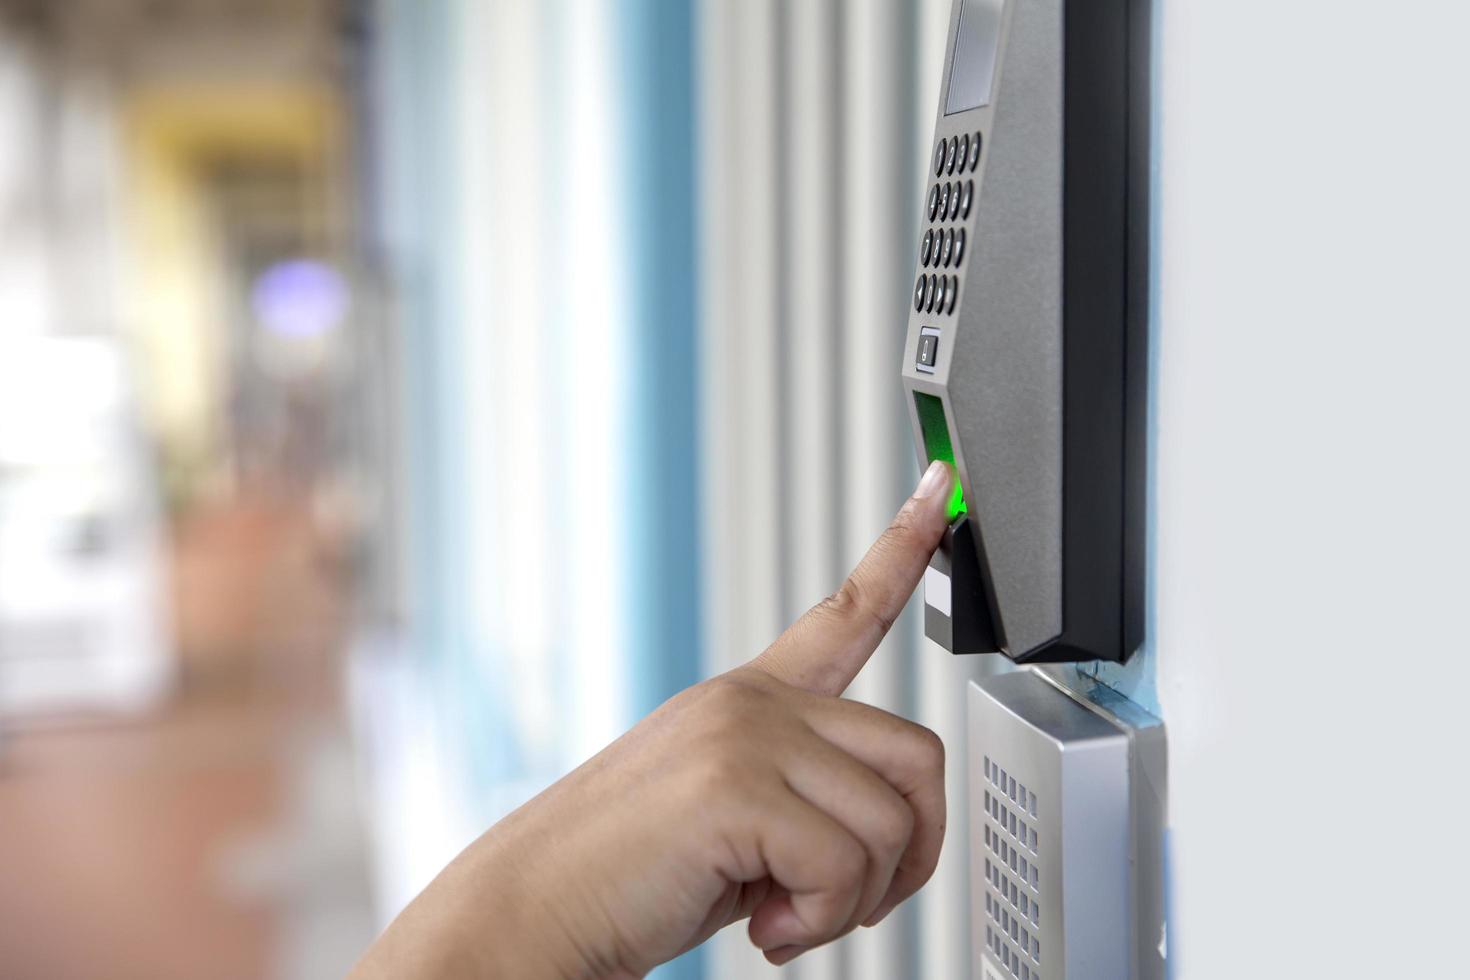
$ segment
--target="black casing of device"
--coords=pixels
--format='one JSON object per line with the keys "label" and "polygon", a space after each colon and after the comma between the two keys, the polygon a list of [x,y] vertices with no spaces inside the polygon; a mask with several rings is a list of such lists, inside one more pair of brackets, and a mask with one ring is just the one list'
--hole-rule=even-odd
{"label": "black casing of device", "polygon": [[[1143,639],[1149,239],[1150,14],[1148,0],[1003,0],[989,104],[951,114],[945,112],[962,7],[1002,0],[954,0],[920,232],[921,244],[904,354],[903,379],[921,463],[940,457],[955,463],[968,512],[954,524],[931,564],[925,590],[943,589],[945,602],[926,600],[926,634],[954,653],[1002,652],[1016,662],[1125,661]],[[979,139],[981,150],[953,162],[954,141]],[[924,235],[963,242],[963,250],[923,246]]]}

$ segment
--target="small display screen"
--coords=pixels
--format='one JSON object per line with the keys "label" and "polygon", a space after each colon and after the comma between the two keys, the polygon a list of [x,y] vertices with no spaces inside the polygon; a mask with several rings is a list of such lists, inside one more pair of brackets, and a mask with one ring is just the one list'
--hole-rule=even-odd
{"label": "small display screen", "polygon": [[999,44],[1004,0],[963,0],[952,61],[945,113],[949,115],[989,105]]}

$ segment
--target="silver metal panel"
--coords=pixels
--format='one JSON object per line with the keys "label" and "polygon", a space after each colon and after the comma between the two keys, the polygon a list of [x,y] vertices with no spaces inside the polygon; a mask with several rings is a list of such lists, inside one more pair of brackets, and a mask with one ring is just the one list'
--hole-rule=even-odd
{"label": "silver metal panel", "polygon": [[1162,792],[1138,793],[1139,787],[1162,787],[1139,767],[1162,750],[1162,725],[1124,701],[1119,715],[1038,670],[1022,670],[969,684],[970,835],[974,976],[1032,980],[1124,980],[1131,977],[1162,978],[1162,963],[1156,945],[1162,910],[1158,853]]}
{"label": "silver metal panel", "polygon": [[1166,965],[1164,874],[1164,836],[1167,808],[1167,741],[1164,723],[1115,690],[1068,665],[1037,666],[1036,673],[1078,702],[1082,706],[1119,727],[1130,741],[1129,790],[1131,827],[1130,846],[1132,933],[1135,945],[1132,976],[1148,980],[1164,980],[1167,974]]}

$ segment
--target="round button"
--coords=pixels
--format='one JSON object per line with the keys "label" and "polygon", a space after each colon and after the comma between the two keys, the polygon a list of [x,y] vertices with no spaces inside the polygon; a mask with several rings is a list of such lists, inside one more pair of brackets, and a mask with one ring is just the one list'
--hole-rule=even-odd
{"label": "round button", "polygon": [[939,208],[941,201],[940,188],[937,183],[931,189],[929,197],[929,217],[930,221],[934,221],[939,213]]}
{"label": "round button", "polygon": [[957,169],[962,173],[966,168],[969,154],[970,138],[968,134],[964,134],[960,138],[957,165]]}
{"label": "round button", "polygon": [[933,229],[926,230],[921,249],[921,265],[927,267],[933,254],[934,250],[935,237]]}
{"label": "round button", "polygon": [[971,138],[968,152],[969,156],[969,168],[972,172],[977,168],[981,152],[982,138],[980,133],[976,132]]}
{"label": "round button", "polygon": [[947,150],[947,146],[945,142],[941,140],[936,147],[935,153],[934,170],[934,175],[936,178],[942,175],[946,162]]}
{"label": "round button", "polygon": [[920,275],[915,285],[914,298],[915,312],[922,312],[929,292],[928,287],[928,280],[926,276]]}
{"label": "round button", "polygon": [[966,232],[964,228],[960,228],[956,230],[954,237],[954,243],[953,262],[955,266],[959,266],[963,262],[966,237]]}
{"label": "round button", "polygon": [[950,205],[948,211],[948,216],[950,220],[957,220],[961,211],[962,186],[957,180],[954,185],[953,193],[950,199]]}
{"label": "round button", "polygon": [[944,232],[942,245],[940,249],[940,254],[939,263],[947,268],[951,263],[955,238],[953,229],[949,229]]}
{"label": "round button", "polygon": [[973,203],[974,189],[974,184],[973,180],[967,180],[959,193],[959,211],[962,216],[967,219],[970,215]]}
{"label": "round button", "polygon": [[949,144],[949,162],[947,166],[947,172],[952,175],[959,162],[959,142],[958,137],[951,137]]}
{"label": "round button", "polygon": [[926,310],[931,313],[934,311],[939,289],[940,280],[938,276],[932,274],[929,276],[928,289],[928,295],[926,303]]}
{"label": "round button", "polygon": [[946,218],[950,208],[952,199],[955,189],[951,183],[946,182],[943,186],[939,198],[938,216],[941,221]]}
{"label": "round button", "polygon": [[934,298],[935,308],[938,313],[943,314],[946,307],[946,297],[948,286],[948,277],[941,275],[938,279]]}
{"label": "round button", "polygon": [[[958,276],[951,278],[947,293],[947,307],[943,300],[938,304],[947,308],[943,311],[951,315],[956,309],[959,288]],[[945,290],[941,289],[941,296],[945,294]]]}

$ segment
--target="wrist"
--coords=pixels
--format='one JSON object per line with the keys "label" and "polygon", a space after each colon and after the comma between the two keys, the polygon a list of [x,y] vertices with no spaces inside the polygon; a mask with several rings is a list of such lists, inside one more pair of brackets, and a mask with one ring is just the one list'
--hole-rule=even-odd
{"label": "wrist", "polygon": [[556,889],[506,847],[486,835],[462,852],[391,924],[355,968],[350,980],[450,980],[454,978],[491,978],[511,980],[583,980],[615,974],[612,970],[600,969],[595,956],[587,956],[588,943],[558,899]]}
{"label": "wrist", "polygon": [[634,976],[619,963],[614,929],[589,891],[586,879],[574,873],[576,863],[560,841],[520,839],[515,814],[469,847],[455,863],[463,862],[463,892],[453,905],[464,913],[459,927],[461,947],[479,953],[478,976],[595,980]]}

